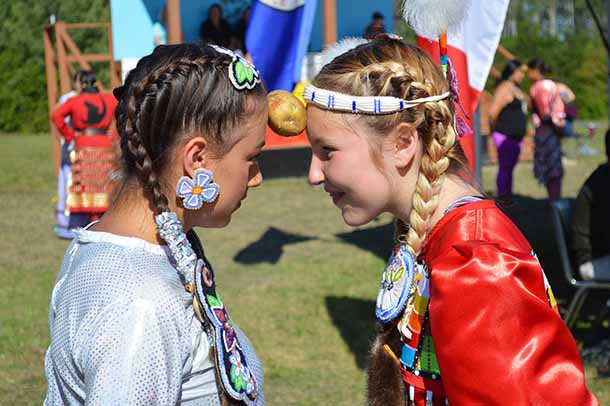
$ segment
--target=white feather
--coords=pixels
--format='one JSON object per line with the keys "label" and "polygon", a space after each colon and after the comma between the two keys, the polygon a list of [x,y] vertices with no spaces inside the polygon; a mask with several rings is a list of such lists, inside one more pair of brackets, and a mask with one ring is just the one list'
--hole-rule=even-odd
{"label": "white feather", "polygon": [[468,11],[470,4],[470,0],[403,0],[403,16],[405,20],[414,30],[419,35],[431,39],[437,39],[444,32],[451,34],[455,34],[460,32],[462,24]]}
{"label": "white feather", "polygon": [[333,45],[323,50],[321,57],[322,67],[328,64],[337,57],[353,49],[362,44],[369,42],[368,40],[360,37],[347,37],[337,42]]}

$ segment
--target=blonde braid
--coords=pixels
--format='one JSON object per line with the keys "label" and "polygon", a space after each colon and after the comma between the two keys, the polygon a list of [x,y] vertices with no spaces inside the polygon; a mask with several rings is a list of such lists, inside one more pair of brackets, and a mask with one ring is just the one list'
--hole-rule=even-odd
{"label": "blonde braid", "polygon": [[448,153],[454,145],[456,140],[456,134],[451,121],[451,113],[445,103],[428,103],[423,107],[434,116],[443,117],[439,120],[435,117],[428,121],[432,135],[429,143],[422,157],[415,193],[412,198],[412,207],[409,217],[410,226],[406,238],[407,247],[416,258],[419,254],[429,230],[430,218],[438,207],[438,197],[446,172],[450,165],[450,160]]}

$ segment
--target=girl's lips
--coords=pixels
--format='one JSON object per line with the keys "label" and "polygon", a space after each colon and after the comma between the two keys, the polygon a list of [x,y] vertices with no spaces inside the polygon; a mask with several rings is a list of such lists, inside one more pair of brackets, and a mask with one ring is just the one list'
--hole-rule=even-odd
{"label": "girl's lips", "polygon": [[327,183],[325,183],[324,190],[329,194],[332,199],[332,200],[335,205],[347,194],[337,189]]}
{"label": "girl's lips", "polygon": [[344,192],[329,192],[329,194],[331,197],[334,204],[337,205],[338,203],[345,194]]}

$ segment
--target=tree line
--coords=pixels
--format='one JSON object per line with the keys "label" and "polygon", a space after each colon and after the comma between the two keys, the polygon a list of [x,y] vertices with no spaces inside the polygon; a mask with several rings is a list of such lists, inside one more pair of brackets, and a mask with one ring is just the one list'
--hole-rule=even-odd
{"label": "tree line", "polygon": [[[521,0],[511,0],[501,40],[501,44],[522,61],[526,63],[534,57],[542,58],[551,68],[550,78],[567,84],[575,93],[580,118],[587,119],[607,118],[608,114],[607,90],[608,86],[608,55],[586,0],[545,0],[541,1]],[[607,32],[607,8],[605,0],[589,0],[589,4],[598,17],[604,31]],[[500,71],[505,61],[496,54],[496,66]],[[494,86],[493,81],[489,80],[486,87],[491,90]],[[524,89],[528,86],[526,81]]]}

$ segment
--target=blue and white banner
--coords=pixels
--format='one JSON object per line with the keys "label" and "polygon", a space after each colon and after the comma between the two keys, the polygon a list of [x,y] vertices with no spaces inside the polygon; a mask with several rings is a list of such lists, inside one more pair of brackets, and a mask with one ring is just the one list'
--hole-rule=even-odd
{"label": "blue and white banner", "polygon": [[252,10],[246,37],[246,45],[254,64],[260,72],[268,91],[279,89],[291,91],[300,78],[302,62],[307,50],[311,35],[317,0],[252,0]]}

